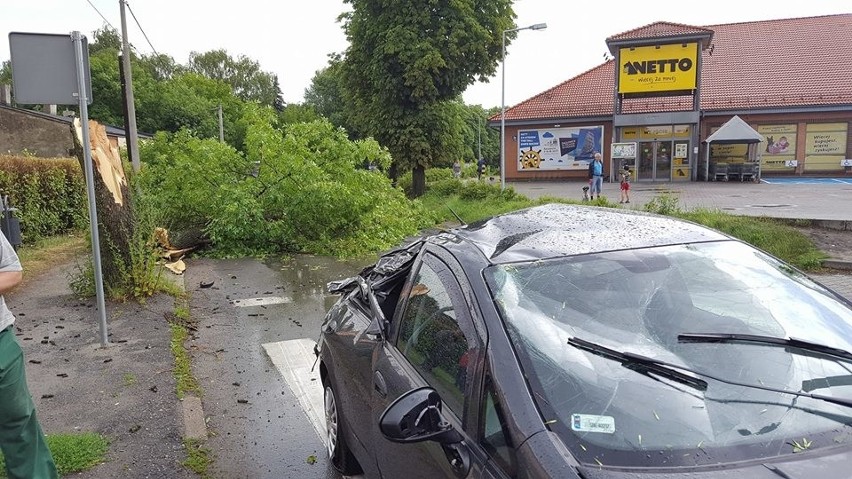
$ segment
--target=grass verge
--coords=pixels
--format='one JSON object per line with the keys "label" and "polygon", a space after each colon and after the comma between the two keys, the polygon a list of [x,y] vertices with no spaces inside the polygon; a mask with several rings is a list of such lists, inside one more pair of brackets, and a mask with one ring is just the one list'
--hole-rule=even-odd
{"label": "grass verge", "polygon": [[[189,336],[190,328],[196,328],[191,316],[186,293],[176,296],[175,309],[170,319],[171,337],[171,350],[175,360],[173,373],[176,381],[176,393],[178,398],[182,399],[190,393],[200,398],[202,391],[196,378],[192,375],[190,356],[184,345]],[[202,479],[207,479],[211,477],[208,470],[213,461],[211,450],[204,446],[204,440],[185,438],[183,443],[187,458],[181,463],[185,467],[193,471]]]}
{"label": "grass verge", "polygon": [[697,209],[692,211],[677,214],[677,216],[721,231],[751,244],[805,271],[818,271],[822,266],[822,261],[829,256],[819,250],[807,236],[788,225],[771,218],[761,217],[747,217],[732,215],[718,211]]}
{"label": "grass verge", "polygon": [[187,393],[194,393],[200,396],[201,392],[201,388],[192,373],[189,355],[184,345],[185,342],[188,337],[188,329],[184,326],[180,324],[171,324],[171,350],[175,360],[173,373],[176,381],[176,391],[178,399],[183,399]]}
{"label": "grass verge", "polygon": [[[104,437],[94,432],[68,434],[50,434],[45,437],[60,476],[87,470],[104,461],[110,442]],[[4,458],[0,455],[0,477],[7,477]]]}
{"label": "grass verge", "polygon": [[40,240],[35,243],[22,245],[17,252],[25,272],[23,283],[37,276],[60,263],[64,264],[66,260],[86,254],[87,242],[85,234],[81,232],[51,237]]}
{"label": "grass verge", "polygon": [[[701,209],[685,211],[680,208],[677,198],[667,195],[659,195],[646,204],[644,209],[649,212],[685,219],[715,229],[751,244],[805,271],[813,272],[821,270],[822,260],[828,256],[818,249],[811,239],[783,221],[766,217],[747,217],[730,214],[719,210]],[[547,203],[559,203],[578,204],[617,208],[617,204],[608,202],[605,198],[587,202],[555,197],[542,197],[534,201],[517,193],[510,187],[501,192],[499,185],[490,185],[478,182],[461,182],[457,180],[443,180],[430,185],[429,191],[420,199],[427,210],[433,212],[438,222],[458,221],[455,217],[454,212],[466,223],[482,220],[498,214]]]}
{"label": "grass verge", "polygon": [[184,439],[183,444],[187,454],[187,459],[181,463],[182,465],[196,473],[202,479],[210,479],[209,468],[212,462],[211,452],[209,448],[205,447],[203,441],[192,439]]}

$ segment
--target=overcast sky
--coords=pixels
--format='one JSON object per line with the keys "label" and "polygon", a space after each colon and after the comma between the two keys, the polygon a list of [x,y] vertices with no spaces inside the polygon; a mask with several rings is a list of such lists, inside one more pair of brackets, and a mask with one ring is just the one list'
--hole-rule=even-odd
{"label": "overcast sky", "polygon": [[[130,41],[138,51],[147,54],[155,50],[185,64],[190,53],[224,48],[233,56],[245,55],[259,62],[264,70],[277,73],[285,102],[301,102],[315,72],[326,65],[328,53],[345,51],[347,43],[337,16],[349,7],[340,0],[279,1],[261,0],[139,0],[128,3],[142,29],[138,27],[128,11],[127,18]],[[514,43],[507,48],[505,93],[507,106],[520,102],[602,63],[607,37],[658,21],[666,21],[701,26],[725,23],[846,13],[852,13],[851,0],[720,0],[702,3],[679,0],[574,2],[566,0],[516,0],[514,7],[519,27],[545,22],[549,28],[539,31],[522,31]],[[101,15],[115,28],[120,29],[119,0],[0,0],[0,60],[9,60],[8,32],[65,33],[78,30],[91,38],[91,32],[106,24]],[[501,80],[499,67],[491,82],[472,85],[463,95],[467,103],[491,107],[501,105]]]}

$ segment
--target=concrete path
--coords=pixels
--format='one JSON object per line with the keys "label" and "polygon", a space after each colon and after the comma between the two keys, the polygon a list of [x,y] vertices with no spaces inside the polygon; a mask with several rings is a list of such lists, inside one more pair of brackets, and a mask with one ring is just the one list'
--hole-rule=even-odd
{"label": "concrete path", "polygon": [[[631,184],[631,206],[638,209],[655,197],[667,195],[678,199],[679,206],[685,209],[703,208],[716,208],[735,214],[750,216],[764,216],[781,218],[821,220],[852,222],[852,184],[822,184],[818,185],[796,184],[770,184],[732,181],[728,182],[685,182],[651,183],[635,182]],[[582,199],[582,187],[587,184],[583,181],[563,181],[559,182],[513,182],[509,183],[516,191],[532,198],[537,198],[545,195],[566,198]],[[616,203],[620,196],[619,183],[603,183],[603,196]],[[845,228],[852,231],[852,223]]]}

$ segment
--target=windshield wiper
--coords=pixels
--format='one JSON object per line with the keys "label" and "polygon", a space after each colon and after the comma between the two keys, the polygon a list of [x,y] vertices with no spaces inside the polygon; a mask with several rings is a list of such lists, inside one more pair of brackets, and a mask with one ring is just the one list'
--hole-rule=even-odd
{"label": "windshield wiper", "polygon": [[620,352],[592,342],[573,337],[567,340],[568,344],[578,348],[609,359],[621,362],[626,367],[636,370],[637,366],[669,378],[683,382],[703,391],[707,389],[707,382],[679,372],[684,371],[727,384],[748,388],[802,397],[806,397],[852,408],[852,399],[840,398],[805,392],[729,380],[684,366],[628,352]]}
{"label": "windshield wiper", "polygon": [[663,377],[677,381],[690,386],[701,391],[706,391],[708,385],[706,381],[680,372],[678,369],[685,369],[665,362],[630,352],[622,352],[607,348],[601,345],[574,337],[567,340],[570,345],[597,355],[621,362],[625,367],[635,370],[643,370],[654,373]]}
{"label": "windshield wiper", "polygon": [[733,333],[682,333],[677,336],[679,342],[712,343],[717,342],[721,343],[734,342],[739,342],[754,343],[764,345],[773,345],[794,348],[852,362],[852,354],[848,351],[804,340],[792,338],[781,338],[769,336],[745,334]]}

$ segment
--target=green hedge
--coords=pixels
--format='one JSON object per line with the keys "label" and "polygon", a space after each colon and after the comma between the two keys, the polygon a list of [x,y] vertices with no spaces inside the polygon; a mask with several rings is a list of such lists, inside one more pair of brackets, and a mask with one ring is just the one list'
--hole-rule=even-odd
{"label": "green hedge", "polygon": [[85,227],[87,221],[85,180],[78,161],[74,159],[60,158],[41,158],[0,155],[0,194],[8,195],[10,205],[19,209],[15,214],[21,221],[22,240],[26,243],[31,243],[39,239]]}

